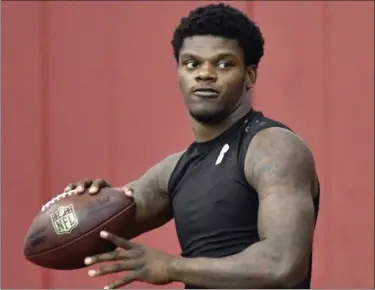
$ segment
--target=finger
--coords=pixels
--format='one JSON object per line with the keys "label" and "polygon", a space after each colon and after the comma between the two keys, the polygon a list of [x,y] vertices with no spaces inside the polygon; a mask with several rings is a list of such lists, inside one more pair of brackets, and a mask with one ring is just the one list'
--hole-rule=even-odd
{"label": "finger", "polygon": [[124,263],[120,262],[118,263],[117,263],[106,266],[101,267],[97,269],[96,270],[92,269],[88,271],[88,275],[91,277],[99,276],[108,274],[120,272],[125,270],[122,264]]}
{"label": "finger", "polygon": [[105,253],[85,258],[84,262],[86,265],[90,265],[102,262],[110,261],[114,261],[121,260],[125,258],[124,254],[124,250],[123,252],[116,251],[112,251],[112,252]]}
{"label": "finger", "polygon": [[144,254],[144,251],[138,247],[139,248],[135,248],[122,251],[121,255],[123,256],[123,259],[128,260],[132,259],[136,259],[140,257]]}
{"label": "finger", "polygon": [[129,271],[140,268],[141,264],[141,262],[136,260],[125,260],[127,261],[122,261],[117,263],[101,267],[97,269],[90,269],[87,274],[91,277],[93,277],[105,275],[119,272],[124,271]]}
{"label": "finger", "polygon": [[74,183],[70,183],[72,184],[69,184],[65,187],[64,192],[68,192],[76,188],[76,184]]}
{"label": "finger", "polygon": [[133,197],[133,190],[129,188],[126,187],[122,189],[124,190],[126,196],[131,197]]}
{"label": "finger", "polygon": [[121,248],[126,249],[130,249],[134,248],[138,246],[136,243],[130,241],[123,238],[121,238],[111,233],[105,231],[101,231],[100,234],[101,237],[111,242]]}
{"label": "finger", "polygon": [[91,265],[103,262],[113,261],[124,260],[129,261],[137,258],[141,256],[142,254],[140,251],[136,250],[127,250],[125,251],[120,251],[122,252],[116,251],[110,252],[93,256],[85,258],[84,263],[87,265]]}
{"label": "finger", "polygon": [[88,191],[89,193],[89,194],[93,195],[97,194],[100,190],[102,188],[111,186],[104,180],[102,179],[97,179],[93,181]]}
{"label": "finger", "polygon": [[76,190],[77,194],[83,194],[87,188],[91,185],[92,181],[93,180],[86,179],[82,179],[84,180],[79,181],[77,184]]}
{"label": "finger", "polygon": [[132,282],[136,281],[139,275],[139,272],[132,272],[128,274],[128,275],[123,278],[112,283],[104,287],[104,289],[116,289],[122,286],[124,286]]}
{"label": "finger", "polygon": [[116,187],[114,188],[122,191],[124,191],[125,195],[130,198],[133,198],[133,189],[126,187]]}

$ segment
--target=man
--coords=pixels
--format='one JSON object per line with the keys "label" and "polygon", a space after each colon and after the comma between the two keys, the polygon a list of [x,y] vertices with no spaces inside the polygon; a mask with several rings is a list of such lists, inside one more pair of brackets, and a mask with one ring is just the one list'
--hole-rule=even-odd
{"label": "man", "polygon": [[[134,281],[141,281],[161,285],[176,281],[184,283],[187,288],[310,288],[313,232],[318,211],[319,197],[319,186],[312,154],[304,142],[285,125],[267,118],[252,109],[249,95],[257,77],[257,68],[263,53],[264,40],[258,27],[241,12],[223,4],[213,4],[192,10],[175,30],[172,43],[178,67],[179,85],[191,118],[195,141],[183,152],[173,154],[151,168],[139,179],[123,187],[125,193],[135,199],[138,208],[134,223],[119,237],[103,231],[100,235],[125,250],[85,258],[85,263],[90,266],[89,275],[93,277],[123,271],[128,272],[123,279],[114,282],[105,288],[116,288]],[[182,252],[181,257],[173,256],[128,240],[160,226],[174,218]],[[96,194],[101,187],[111,186],[103,180],[77,182],[68,186],[66,190],[74,189],[79,193]],[[98,264],[106,261],[114,262],[105,266]]]}

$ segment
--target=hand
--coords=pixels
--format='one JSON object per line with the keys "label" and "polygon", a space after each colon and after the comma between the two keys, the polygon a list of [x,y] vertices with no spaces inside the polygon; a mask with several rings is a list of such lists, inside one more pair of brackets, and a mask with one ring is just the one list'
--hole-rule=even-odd
{"label": "hand", "polygon": [[67,192],[71,190],[75,190],[78,194],[82,194],[86,192],[87,189],[90,195],[91,193],[92,195],[97,194],[100,190],[101,189],[107,187],[112,187],[109,183],[102,179],[88,180],[90,179],[83,179],[83,180],[69,184],[68,184],[64,190],[64,192]]}
{"label": "hand", "polygon": [[131,271],[128,275],[121,279],[109,285],[104,287],[104,289],[114,289],[128,284],[134,281],[140,281],[150,283],[156,285],[164,285],[173,282],[170,277],[169,268],[172,262],[175,258],[174,256],[146,247],[116,236],[103,230],[100,235],[103,238],[122,248],[122,251],[115,251],[85,258],[85,265],[93,265],[101,262],[112,261],[117,261],[117,263],[97,268],[98,269],[88,271],[90,278],[123,271]]}
{"label": "hand", "polygon": [[[111,187],[112,187],[108,182],[102,179],[98,179],[92,180],[85,179],[74,183],[68,184],[64,190],[64,192],[67,192],[71,190],[75,190],[78,194],[83,194],[88,190],[89,194],[94,195],[98,193],[102,188]],[[133,193],[132,189],[130,189],[126,187],[121,187],[123,188],[116,188],[122,190],[123,190],[128,197],[132,197]]]}

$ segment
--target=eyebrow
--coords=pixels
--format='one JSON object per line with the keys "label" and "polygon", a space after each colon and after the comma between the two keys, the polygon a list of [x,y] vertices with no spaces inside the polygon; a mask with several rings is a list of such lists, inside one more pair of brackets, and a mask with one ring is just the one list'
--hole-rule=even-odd
{"label": "eyebrow", "polygon": [[[228,52],[223,52],[218,54],[217,54],[212,57],[212,58],[217,59],[228,57],[234,57],[238,59],[238,56],[232,53]],[[183,53],[181,54],[181,58],[186,57],[199,58],[197,59],[201,58],[201,57],[193,53],[186,52],[188,53]]]}

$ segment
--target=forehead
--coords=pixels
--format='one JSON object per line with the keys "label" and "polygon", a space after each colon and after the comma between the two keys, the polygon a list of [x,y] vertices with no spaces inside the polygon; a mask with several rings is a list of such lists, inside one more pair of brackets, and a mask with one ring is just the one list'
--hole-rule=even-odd
{"label": "forehead", "polygon": [[205,58],[209,58],[215,55],[222,54],[231,54],[240,58],[243,56],[243,52],[237,41],[237,40],[213,36],[195,36],[186,38],[180,51],[180,57],[186,54],[190,54]]}

